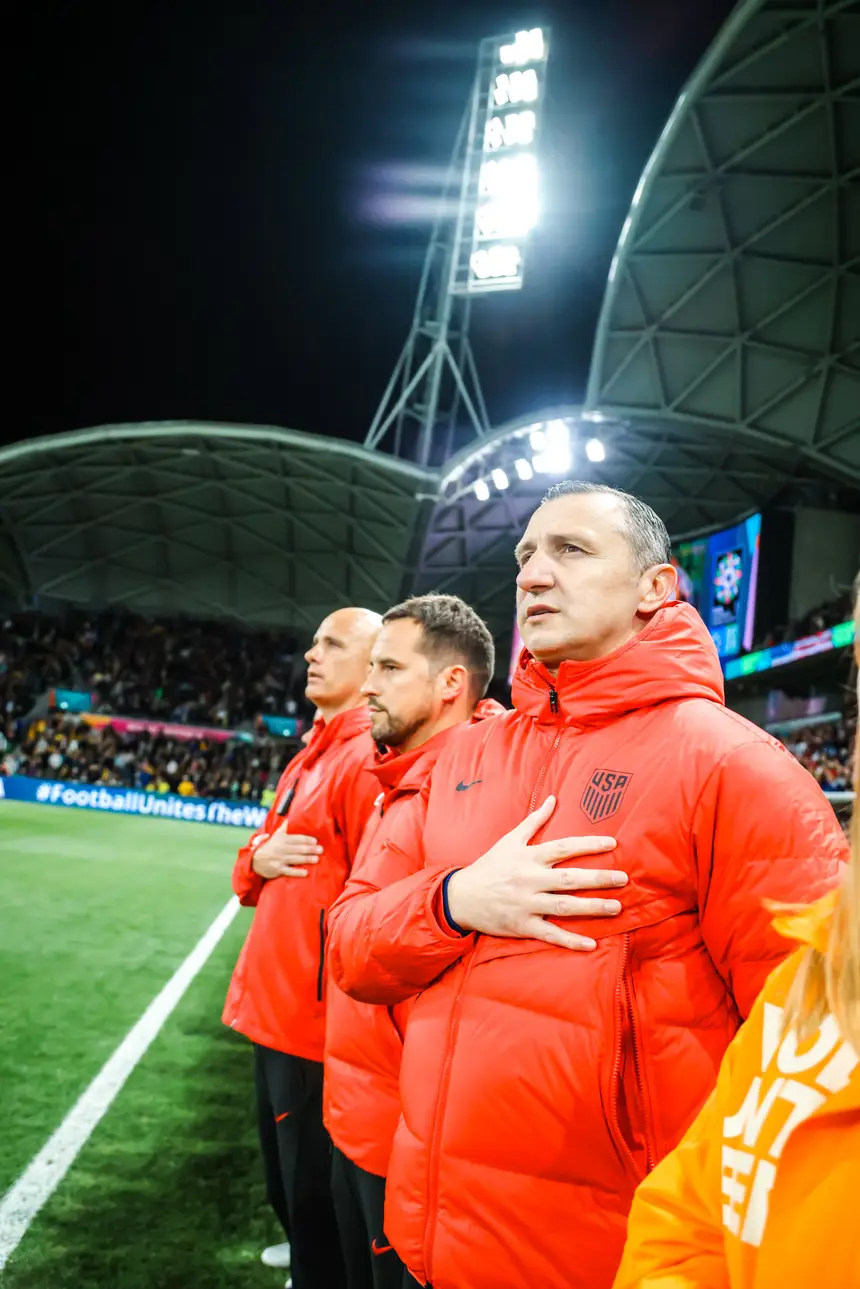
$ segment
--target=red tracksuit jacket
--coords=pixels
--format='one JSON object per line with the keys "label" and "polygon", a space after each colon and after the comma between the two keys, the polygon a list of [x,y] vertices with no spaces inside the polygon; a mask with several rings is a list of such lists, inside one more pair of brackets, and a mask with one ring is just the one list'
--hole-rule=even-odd
{"label": "red tracksuit jacket", "polygon": [[[382,789],[343,894],[336,901],[329,913],[330,970],[326,1022],[324,1110],[325,1123],[336,1146],[362,1169],[383,1177],[387,1174],[391,1148],[401,1109],[398,1083],[408,1003],[389,1009],[352,1000],[337,987],[336,981],[340,963],[339,946],[354,939],[356,951],[361,952],[360,926],[353,926],[353,909],[361,895],[385,885],[386,875],[377,864],[365,867],[365,858],[379,855],[387,834],[405,806],[422,789],[445,746],[468,725],[458,725],[441,732],[410,753],[389,752],[377,764],[374,771]],[[483,700],[476,709],[471,724],[502,713],[505,709],[493,700]]]}
{"label": "red tracksuit jacket", "polygon": [[[415,994],[405,1037],[400,1083],[402,1111],[388,1171],[385,1231],[414,1277],[441,1289],[609,1289],[619,1262],[634,1188],[655,1162],[675,1146],[711,1092],[725,1048],[787,945],[774,931],[763,900],[810,902],[831,886],[847,847],[832,810],[812,777],[773,738],[725,708],[719,662],[706,628],[689,605],[671,605],[625,647],[598,661],[563,664],[554,679],[524,651],[514,682],[515,711],[465,731],[442,752],[429,784],[403,811],[380,851],[389,879],[399,864],[401,880],[356,899],[350,937],[331,946],[339,984],[358,999],[391,1006]],[[574,952],[531,940],[456,934],[445,918],[441,893],[446,876],[482,855],[551,793],[560,804],[538,840],[599,833],[617,837],[617,850],[572,864],[624,869],[631,880],[617,894],[624,909],[617,918],[576,921],[576,928],[599,941],[594,952]]]}
{"label": "red tracksuit jacket", "polygon": [[[323,1059],[325,1028],[325,984],[324,953],[327,912],[343,888],[378,791],[378,782],[371,771],[377,752],[370,734],[369,710],[364,706],[339,714],[327,724],[318,719],[310,743],[296,755],[283,774],[263,828],[240,850],[233,872],[233,888],[242,903],[257,908],[234,972],[223,1013],[224,1022],[258,1044],[319,1062]],[[292,832],[316,837],[324,849],[317,865],[311,866],[307,878],[280,877],[266,882],[250,866],[256,846],[284,825]],[[286,820],[277,810],[292,792]]]}

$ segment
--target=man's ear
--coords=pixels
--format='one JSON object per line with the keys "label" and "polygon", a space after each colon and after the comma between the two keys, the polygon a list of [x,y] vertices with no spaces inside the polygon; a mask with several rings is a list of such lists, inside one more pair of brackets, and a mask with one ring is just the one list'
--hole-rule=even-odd
{"label": "man's ear", "polygon": [[640,585],[641,597],[638,612],[645,616],[649,616],[677,597],[677,571],[672,564],[655,565],[644,574]]}
{"label": "man's ear", "polygon": [[442,681],[441,694],[444,701],[451,702],[455,701],[468,691],[469,681],[469,672],[462,664],[455,664],[444,669],[440,676]]}

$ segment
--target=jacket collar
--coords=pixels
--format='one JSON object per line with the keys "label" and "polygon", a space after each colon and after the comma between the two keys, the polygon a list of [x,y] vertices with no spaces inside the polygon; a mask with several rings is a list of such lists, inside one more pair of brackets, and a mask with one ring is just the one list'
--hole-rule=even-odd
{"label": "jacket collar", "polygon": [[312,736],[305,750],[304,768],[308,770],[329,749],[345,742],[362,733],[370,731],[370,713],[366,703],[340,713],[327,723],[320,717],[315,718]]}
{"label": "jacket collar", "polygon": [[555,678],[525,649],[521,652],[512,686],[512,698],[516,709],[541,724],[566,724],[582,728],[602,726],[625,714],[675,699],[696,697],[724,704],[723,677],[715,647],[699,614],[689,604],[671,603],[656,613],[650,623],[628,643],[605,657],[586,662],[563,661]]}
{"label": "jacket collar", "polygon": [[469,722],[455,725],[437,733],[420,746],[402,754],[395,749],[388,750],[378,759],[373,769],[384,791],[386,804],[396,792],[420,791],[451,737],[466,724],[472,725],[504,712],[504,708],[494,700],[485,699],[479,703]]}

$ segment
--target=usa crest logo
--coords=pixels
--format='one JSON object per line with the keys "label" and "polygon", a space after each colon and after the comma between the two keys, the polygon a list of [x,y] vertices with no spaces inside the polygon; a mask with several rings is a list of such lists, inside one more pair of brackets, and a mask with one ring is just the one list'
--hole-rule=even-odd
{"label": "usa crest logo", "polygon": [[633,775],[606,769],[599,769],[594,772],[581,800],[581,809],[592,823],[599,823],[615,815],[620,808]]}

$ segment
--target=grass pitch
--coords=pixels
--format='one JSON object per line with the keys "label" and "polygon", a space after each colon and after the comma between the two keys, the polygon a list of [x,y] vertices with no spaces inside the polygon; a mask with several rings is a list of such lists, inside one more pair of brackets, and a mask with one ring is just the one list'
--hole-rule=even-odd
{"label": "grass pitch", "polygon": [[[239,830],[4,802],[0,804],[0,1142],[0,1194],[14,1182],[225,904]],[[1,1282],[12,1289],[279,1289],[284,1277],[258,1263],[261,1246],[281,1237],[265,1204],[257,1151],[250,1046],[220,1024],[221,1007],[232,967],[249,922],[244,911],[231,926],[10,1260]]]}

